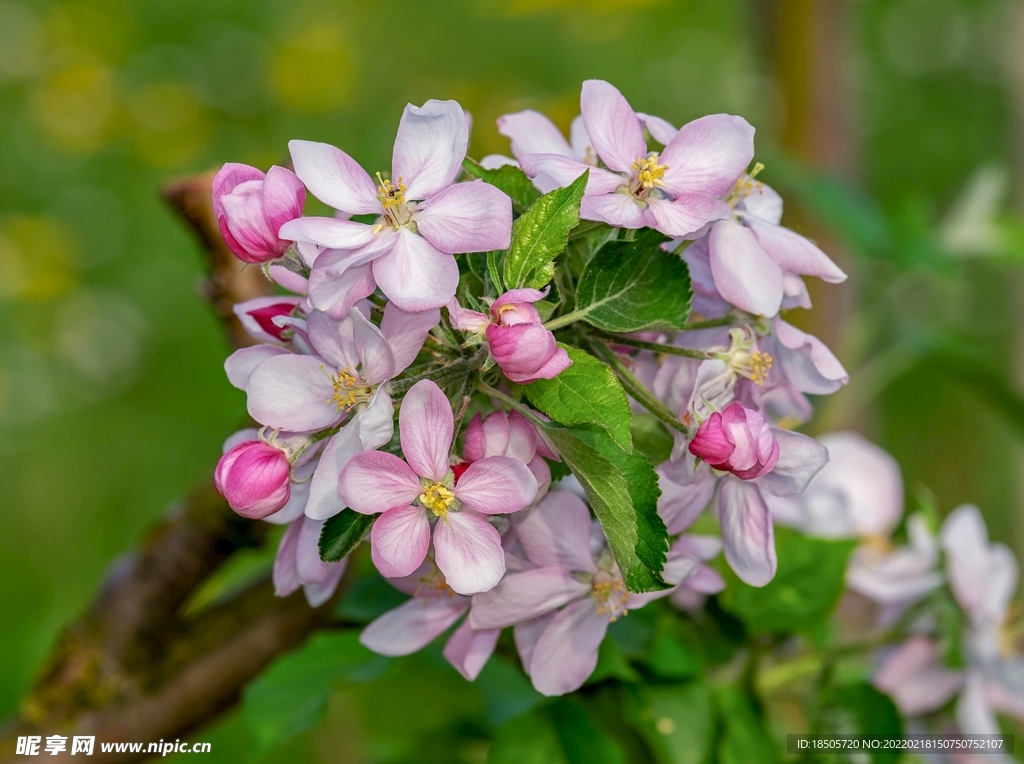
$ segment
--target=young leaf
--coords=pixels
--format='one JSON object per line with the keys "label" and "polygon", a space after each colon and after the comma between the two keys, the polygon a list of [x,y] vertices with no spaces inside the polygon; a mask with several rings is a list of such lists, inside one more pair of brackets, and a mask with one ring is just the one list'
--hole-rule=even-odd
{"label": "young leaf", "polygon": [[548,423],[543,430],[582,485],[592,507],[603,528],[611,550],[629,590],[637,593],[663,590],[667,587],[662,577],[668,546],[667,530],[657,511],[657,501],[660,494],[657,475],[652,466],[639,452],[627,452],[620,448],[600,429],[581,427],[571,429]]}
{"label": "young leaf", "polygon": [[582,320],[604,330],[618,332],[630,332],[651,329],[683,329],[688,318],[692,294],[690,278],[686,264],[681,258],[660,248],[666,237],[651,229],[643,229],[630,241],[618,241],[607,244],[595,258],[589,262],[578,282],[576,312]]}
{"label": "young leaf", "polygon": [[472,160],[467,158],[463,163],[463,169],[471,176],[479,178],[496,187],[510,197],[516,210],[520,213],[525,212],[540,196],[531,179],[516,165],[506,165],[493,169],[487,169]]}
{"label": "young leaf", "polygon": [[631,411],[624,392],[617,378],[607,366],[582,350],[558,343],[566,350],[573,364],[553,379],[536,381],[524,387],[524,392],[534,406],[556,422],[569,426],[592,423],[604,428],[617,444],[628,451],[632,451],[631,430]]}
{"label": "young leaf", "polygon": [[345,509],[340,513],[328,519],[322,528],[318,543],[320,558],[325,562],[337,562],[341,560],[352,551],[370,530],[377,515],[364,515],[349,509]]}
{"label": "young leaf", "polygon": [[513,289],[524,287],[541,288],[552,279],[554,272],[553,260],[565,249],[569,233],[579,222],[579,208],[589,174],[589,169],[567,187],[555,190],[541,197],[513,224],[512,242],[504,262],[504,279],[506,288]]}

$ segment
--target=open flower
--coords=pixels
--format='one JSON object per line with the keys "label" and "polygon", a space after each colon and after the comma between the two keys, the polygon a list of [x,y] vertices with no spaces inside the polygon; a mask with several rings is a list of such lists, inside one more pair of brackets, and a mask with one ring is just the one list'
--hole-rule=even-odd
{"label": "open flower", "polygon": [[436,384],[426,379],[414,385],[404,397],[399,417],[402,450],[407,461],[385,452],[364,452],[353,457],[339,475],[338,493],[351,509],[366,514],[382,513],[371,529],[372,558],[383,576],[395,578],[412,574],[424,561],[433,535],[436,562],[451,589],[463,595],[489,590],[506,571],[499,533],[482,515],[514,513],[534,501],[538,483],[524,463],[507,456],[491,456],[473,463],[456,481],[448,461],[454,433],[454,419],[448,399]]}
{"label": "open flower", "polygon": [[229,163],[224,165],[214,179],[212,188],[214,212],[225,244],[240,259],[249,263],[261,263],[280,258],[292,241],[279,237],[280,228],[286,223],[301,216],[305,200],[305,189],[294,173],[284,168],[273,166],[266,175],[258,169],[242,164]]}
{"label": "open flower", "polygon": [[671,236],[686,236],[701,230],[710,222],[728,217],[731,208],[717,197],[724,195],[753,159],[753,129],[743,118],[727,115],[714,115],[695,120],[679,130],[660,154],[647,152],[641,121],[620,92],[606,81],[590,80],[584,83],[581,96],[582,121],[594,148],[607,170],[583,164],[556,153],[543,153],[520,156],[520,165],[540,188],[565,187],[589,168],[590,172],[586,192],[581,205],[581,217],[631,229],[651,227]]}
{"label": "open flower", "polygon": [[[460,276],[452,253],[491,251],[509,247],[512,218],[511,200],[498,189],[482,181],[454,184],[467,150],[468,130],[467,117],[457,102],[431,100],[421,107],[406,106],[395,142],[391,178],[373,180],[347,153],[326,144],[292,140],[290,148],[297,175],[315,197],[347,215],[377,215],[376,222],[369,224],[335,218],[306,217],[288,224],[285,235],[337,251],[329,260],[324,253],[315,259],[310,280],[310,297],[314,306],[342,316],[356,300],[371,293],[374,283],[403,310],[416,311],[440,307],[453,298]],[[343,301],[331,294],[331,283],[345,294]]]}

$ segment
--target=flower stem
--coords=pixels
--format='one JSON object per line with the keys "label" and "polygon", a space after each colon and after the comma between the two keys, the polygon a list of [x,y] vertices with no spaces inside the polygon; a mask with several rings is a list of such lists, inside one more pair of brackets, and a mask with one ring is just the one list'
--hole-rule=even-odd
{"label": "flower stem", "polygon": [[685,348],[665,344],[649,342],[597,330],[593,330],[593,336],[602,340],[631,347],[651,350],[660,353],[681,356],[701,360],[709,359],[708,351]]}
{"label": "flower stem", "polygon": [[563,315],[550,320],[542,326],[550,331],[566,326],[576,321],[581,319],[590,312],[588,309],[583,309],[579,310],[575,310]]}
{"label": "flower stem", "polygon": [[720,318],[688,323],[684,330],[687,331],[726,326],[730,326],[737,322],[737,316],[727,315]]}
{"label": "flower stem", "polygon": [[394,380],[388,383],[387,388],[388,393],[395,397],[403,395],[413,386],[420,381],[429,380],[442,384],[453,381],[471,374],[479,369],[487,357],[487,349],[484,345],[472,356],[460,359],[449,364],[434,367],[422,373],[409,378]]}

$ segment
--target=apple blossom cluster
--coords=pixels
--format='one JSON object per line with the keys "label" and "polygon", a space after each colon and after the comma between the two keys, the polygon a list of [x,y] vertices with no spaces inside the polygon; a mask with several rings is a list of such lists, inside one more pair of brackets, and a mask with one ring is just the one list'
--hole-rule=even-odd
{"label": "apple blossom cluster", "polygon": [[[711,562],[720,552],[740,580],[757,587],[769,583],[777,571],[772,508],[798,499],[829,458],[824,444],[792,430],[812,414],[809,397],[836,392],[849,377],[825,345],[782,318],[781,311],[811,307],[803,276],[839,283],[846,276],[813,242],[781,225],[782,199],[759,179],[753,128],[740,116],[708,115],[678,129],[661,119],[636,112],[612,84],[585,81],[569,141],[541,114],[527,110],[497,120],[514,156],[467,160],[470,118],[454,100],[407,106],[398,126],[390,173],[369,172],[338,147],[300,140],[290,142],[292,170],[226,164],[213,183],[214,207],[225,243],[243,262],[261,265],[281,293],[237,305],[235,311],[254,343],[231,354],[224,367],[258,427],[231,437],[216,471],[217,488],[242,516],[287,525],[273,570],[278,595],[302,589],[314,607],[331,598],[353,550],[366,539],[376,570],[411,598],[366,627],[364,644],[388,656],[414,652],[454,626],[443,653],[466,678],[474,680],[494,650],[501,630],[511,626],[522,664],[540,693],[556,695],[575,690],[590,676],[609,623],[659,597],[691,609],[727,585]],[[302,216],[307,192],[335,211],[330,217]],[[639,437],[638,421],[652,422],[666,448]]]}

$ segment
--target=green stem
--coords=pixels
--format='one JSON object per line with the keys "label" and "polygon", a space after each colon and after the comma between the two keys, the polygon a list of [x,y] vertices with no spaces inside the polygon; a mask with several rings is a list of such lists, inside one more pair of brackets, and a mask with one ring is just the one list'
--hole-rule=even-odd
{"label": "green stem", "polygon": [[609,364],[613,369],[627,392],[653,415],[669,427],[686,435],[689,435],[689,428],[678,420],[673,413],[650,393],[647,389],[632,373],[618,355],[605,346],[592,345],[591,348]]}
{"label": "green stem", "polygon": [[694,322],[687,324],[684,330],[688,331],[709,328],[724,326],[730,326],[737,322],[737,317],[729,315],[720,318]]}
{"label": "green stem", "polygon": [[660,353],[681,356],[701,360],[705,360],[710,357],[707,351],[679,347],[658,343],[649,342],[596,330],[591,333],[596,337],[606,341],[627,346],[650,350]]}
{"label": "green stem", "polygon": [[578,309],[550,320],[544,324],[544,327],[550,331],[566,326],[576,321],[581,319],[589,313],[590,309]]}
{"label": "green stem", "polygon": [[429,379],[439,384],[449,382],[468,375],[480,368],[487,356],[487,347],[482,347],[473,356],[459,360],[449,364],[433,368],[413,377],[390,381],[387,386],[388,393],[394,397],[404,395],[412,386],[421,381]]}
{"label": "green stem", "polygon": [[479,391],[490,397],[495,398],[507,404],[514,410],[523,415],[533,423],[540,426],[545,423],[535,416],[532,410],[512,398],[506,394],[480,380],[476,386]]}

